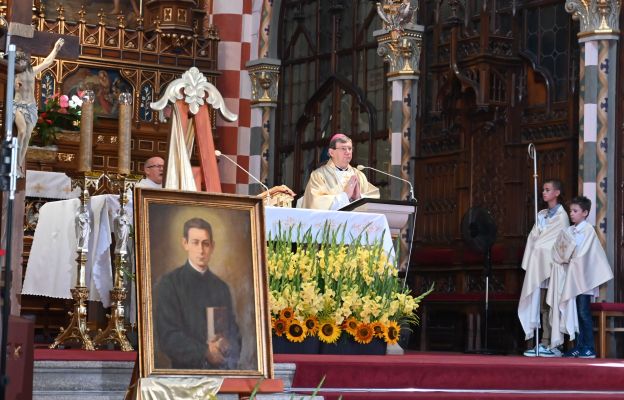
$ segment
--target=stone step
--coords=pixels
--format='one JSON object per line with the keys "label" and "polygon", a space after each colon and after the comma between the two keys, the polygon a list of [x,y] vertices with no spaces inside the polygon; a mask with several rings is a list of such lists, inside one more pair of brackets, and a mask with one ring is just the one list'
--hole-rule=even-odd
{"label": "stone step", "polygon": [[[34,366],[33,389],[33,400],[75,400],[79,399],[100,400],[122,400],[129,385],[135,362],[111,361],[35,361]],[[259,400],[288,400],[293,399],[322,400],[322,397],[301,396],[289,393],[296,368],[295,363],[278,363],[274,365],[275,378],[283,380],[285,393],[277,394],[261,394],[255,397]],[[218,400],[238,400],[238,395],[219,395]]]}

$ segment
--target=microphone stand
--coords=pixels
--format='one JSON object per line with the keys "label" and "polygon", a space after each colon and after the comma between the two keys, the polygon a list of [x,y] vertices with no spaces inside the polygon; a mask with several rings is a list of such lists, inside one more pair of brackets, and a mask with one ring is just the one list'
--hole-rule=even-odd
{"label": "microphone stand", "polygon": [[268,186],[267,186],[248,171],[231,158],[224,154],[220,151],[219,150],[215,150],[215,155],[218,157],[223,157],[228,160],[244,172],[257,183],[260,184],[267,194],[266,199],[266,204],[270,204],[271,198],[270,190],[269,190]]}
{"label": "microphone stand", "polygon": [[359,166],[358,164],[357,169],[361,171],[365,169],[369,169],[374,171],[401,181],[409,185],[410,191],[410,201],[416,201],[416,199],[414,195],[414,191],[412,183],[400,177],[372,167],[360,165]]}
{"label": "microphone stand", "polygon": [[[414,195],[414,191],[412,183],[402,178],[378,169],[368,166],[358,165],[357,168],[360,172],[365,169],[369,169],[382,174],[401,181],[409,185],[410,191],[410,197],[409,201],[415,203],[416,205],[417,201]],[[412,213],[411,217],[412,221],[412,224],[409,236],[408,245],[407,263],[406,266],[405,275],[403,281],[403,288],[405,288],[407,280],[408,275],[412,249],[413,243],[413,239],[415,231],[415,213]]]}
{"label": "microphone stand", "polygon": [[0,168],[0,188],[4,193],[8,192],[6,223],[6,250],[4,274],[4,284],[2,290],[2,320],[1,327],[2,333],[0,345],[0,399],[4,400],[9,379],[6,374],[7,364],[8,325],[10,312],[10,294],[12,279],[11,263],[13,254],[12,247],[13,215],[17,178],[18,139],[13,136],[12,128],[13,124],[13,101],[15,77],[15,60],[16,46],[10,43],[10,36],[7,32],[7,43],[8,57],[6,91],[5,109],[5,122],[6,136],[2,144]]}

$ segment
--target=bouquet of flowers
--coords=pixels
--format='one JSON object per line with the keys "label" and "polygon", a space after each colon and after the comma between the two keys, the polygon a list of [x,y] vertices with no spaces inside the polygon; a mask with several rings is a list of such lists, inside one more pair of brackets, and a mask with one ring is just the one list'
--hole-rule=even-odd
{"label": "bouquet of flowers", "polygon": [[74,95],[70,98],[66,95],[61,95],[58,92],[51,97],[47,98],[43,109],[39,113],[38,119],[34,129],[35,134],[31,140],[35,140],[45,146],[53,143],[56,139],[56,135],[61,129],[74,130],[78,130],[80,126],[80,122],[82,101],[79,95]]}
{"label": "bouquet of flowers", "polygon": [[350,334],[357,343],[368,344],[375,338],[383,339],[387,344],[396,344],[399,339],[401,324],[405,322],[416,324],[418,319],[415,313],[421,301],[431,290],[415,298],[398,278],[398,270],[395,264],[384,251],[380,242],[369,246],[363,236],[345,244],[345,225],[333,230],[326,224],[319,238],[314,238],[310,232],[301,232],[297,229],[279,230],[278,234],[268,239],[269,300],[273,332],[276,336],[284,336],[291,342],[302,342],[307,336],[317,336],[320,341],[327,343],[335,343],[343,333]]}

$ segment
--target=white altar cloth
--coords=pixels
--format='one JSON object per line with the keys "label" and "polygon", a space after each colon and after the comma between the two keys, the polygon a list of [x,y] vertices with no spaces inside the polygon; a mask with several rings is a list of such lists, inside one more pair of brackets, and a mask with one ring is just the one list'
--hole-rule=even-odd
{"label": "white altar cloth", "polygon": [[384,250],[390,258],[394,258],[394,249],[389,227],[386,217],[381,214],[353,212],[291,208],[265,207],[265,223],[267,240],[278,233],[280,225],[282,230],[292,227],[297,228],[301,223],[301,233],[309,229],[317,240],[321,238],[316,236],[328,222],[332,229],[338,229],[342,224],[346,224],[344,240],[347,244],[361,236],[363,243],[371,244],[381,241]]}
{"label": "white altar cloth", "polygon": [[[78,198],[47,203],[41,207],[25,276],[22,294],[26,294],[69,299],[76,280],[77,241],[74,226],[74,217],[79,205]],[[265,226],[267,239],[276,234],[281,222],[282,230],[301,225],[303,231],[311,228],[313,235],[322,230],[325,223],[329,222],[331,227],[337,228],[342,224],[346,224],[344,242],[349,243],[361,235],[363,243],[371,244],[380,240],[390,258],[394,258],[394,249],[387,220],[384,215],[368,213],[271,207],[265,207]],[[86,270],[86,285],[90,290],[90,300],[101,301],[104,307],[110,306],[110,291],[113,285],[112,269],[109,249],[112,242],[111,235],[114,217],[119,210],[118,195],[102,195],[91,197],[91,217],[92,229],[90,234],[88,258]],[[132,215],[132,204],[130,200],[126,210]]]}
{"label": "white altar cloth", "polygon": [[[75,285],[77,273],[76,261],[77,255],[77,241],[74,218],[80,204],[78,198],[45,203],[39,211],[39,218],[30,253],[23,285],[22,294],[37,295],[50,297],[71,299],[71,290]],[[112,267],[109,249],[112,242],[112,230],[114,218],[119,209],[118,195],[100,195],[91,197],[90,207],[91,227],[85,272],[86,285],[89,289],[89,300],[101,301],[105,307],[110,306],[110,291],[113,285]],[[128,205],[125,210],[132,215],[132,206]]]}
{"label": "white altar cloth", "polygon": [[71,180],[66,174],[62,173],[45,171],[27,170],[26,173],[26,187],[25,189],[27,197],[35,197],[53,199],[66,199],[77,198],[80,193],[80,188],[71,189]]}

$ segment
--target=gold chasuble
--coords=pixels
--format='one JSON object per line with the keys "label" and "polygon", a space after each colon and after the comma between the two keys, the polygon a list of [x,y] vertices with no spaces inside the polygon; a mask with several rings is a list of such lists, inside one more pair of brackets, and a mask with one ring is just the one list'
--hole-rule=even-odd
{"label": "gold chasuble", "polygon": [[208,82],[206,78],[196,67],[192,67],[179,78],[170,83],[161,99],[150,104],[151,108],[161,112],[169,103],[173,103],[172,128],[169,143],[169,150],[166,175],[164,188],[169,189],[195,191],[202,190],[196,186],[190,161],[190,156],[195,140],[197,140],[202,178],[206,186],[206,191],[221,193],[221,186],[217,164],[208,105],[219,111],[223,117],[229,121],[234,121],[239,117],[227,110],[222,96],[215,86]]}
{"label": "gold chasuble", "polygon": [[[362,197],[373,198],[380,198],[379,189],[369,183],[365,175],[360,171],[349,165],[346,171],[339,171],[331,159],[326,164],[313,171],[306,187],[303,200],[303,208],[322,209],[322,210],[337,209],[346,205],[350,202],[344,191],[345,187],[351,176],[356,175],[359,182]],[[343,199],[339,198],[342,195]]]}

